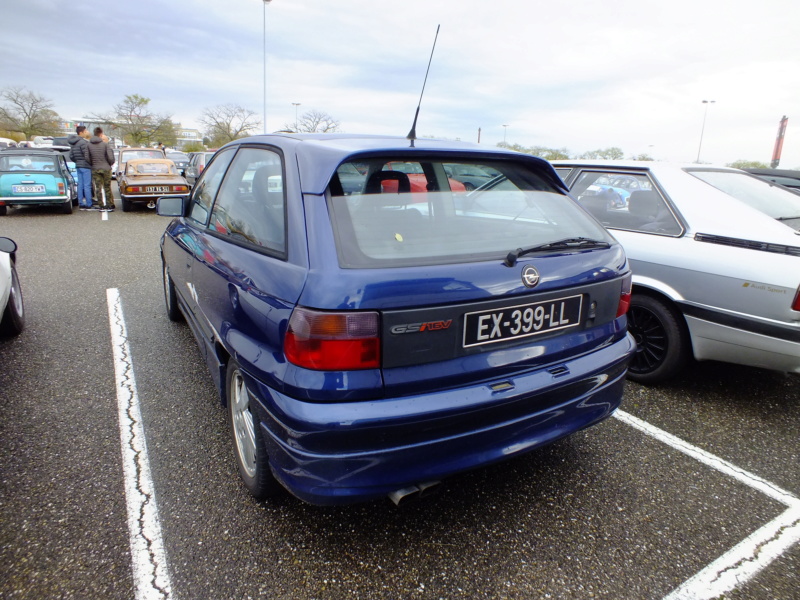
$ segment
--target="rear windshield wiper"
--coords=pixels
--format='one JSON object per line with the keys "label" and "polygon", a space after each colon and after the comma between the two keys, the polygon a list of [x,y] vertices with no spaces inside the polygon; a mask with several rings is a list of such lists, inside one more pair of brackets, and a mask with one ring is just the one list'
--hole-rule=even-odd
{"label": "rear windshield wiper", "polygon": [[566,250],[581,250],[599,248],[610,248],[610,244],[605,241],[582,237],[574,237],[555,241],[523,249],[519,248],[509,253],[504,262],[505,266],[513,267],[519,258],[525,255],[540,252]]}
{"label": "rear windshield wiper", "polygon": [[777,216],[777,220],[781,221],[785,221],[797,219],[800,219],[800,215],[796,216],[778,217]]}

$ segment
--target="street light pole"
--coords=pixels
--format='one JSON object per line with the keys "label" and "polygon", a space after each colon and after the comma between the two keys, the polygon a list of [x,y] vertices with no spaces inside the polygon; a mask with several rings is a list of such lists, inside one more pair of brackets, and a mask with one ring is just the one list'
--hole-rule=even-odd
{"label": "street light pole", "polygon": [[292,102],[292,104],[295,108],[295,123],[294,128],[296,134],[298,131],[298,111],[297,107],[300,106],[301,103]]}
{"label": "street light pole", "polygon": [[716,102],[713,100],[702,100],[702,103],[705,104],[704,116],[701,131],[701,133],[697,156],[696,163],[700,163],[700,154],[702,146],[703,137],[706,120],[709,105]]}
{"label": "street light pole", "polygon": [[267,124],[266,120],[267,108],[267,86],[266,79],[267,75],[266,62],[267,51],[266,38],[266,7],[272,0],[263,0],[263,70],[264,68],[263,77],[263,133],[267,134]]}
{"label": "street light pole", "polygon": [[503,142],[505,145],[506,141],[506,134],[508,125],[506,124],[501,125],[504,127],[504,138]]}

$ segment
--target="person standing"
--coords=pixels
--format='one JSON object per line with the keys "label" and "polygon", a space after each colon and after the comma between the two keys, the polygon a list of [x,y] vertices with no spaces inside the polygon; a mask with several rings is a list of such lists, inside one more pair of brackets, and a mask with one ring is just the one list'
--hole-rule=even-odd
{"label": "person standing", "polygon": [[89,140],[87,156],[92,169],[92,177],[94,184],[96,198],[100,205],[100,210],[106,212],[113,211],[115,207],[113,193],[111,187],[111,172],[114,161],[114,156],[107,142],[103,141],[103,129],[97,126],[94,130],[94,136]]}
{"label": "person standing", "polygon": [[71,135],[67,138],[67,142],[70,146],[69,159],[75,163],[77,172],[78,198],[80,210],[88,210],[92,208],[92,174],[91,165],[88,160],[85,147],[89,144],[88,139],[90,135],[85,126],[81,125],[76,127],[76,134]]}

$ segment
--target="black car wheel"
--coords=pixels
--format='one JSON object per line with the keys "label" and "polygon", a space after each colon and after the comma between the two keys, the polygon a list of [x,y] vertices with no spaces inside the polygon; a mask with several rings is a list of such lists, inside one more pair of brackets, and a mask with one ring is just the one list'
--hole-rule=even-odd
{"label": "black car wheel", "polygon": [[73,210],[73,205],[72,200],[69,199],[63,203],[61,207],[61,212],[64,214],[72,214]]}
{"label": "black car wheel", "polygon": [[166,309],[168,317],[171,321],[177,322],[182,319],[182,314],[177,303],[177,297],[175,287],[168,273],[166,264],[163,264],[163,284]]}
{"label": "black car wheel", "polygon": [[673,376],[684,366],[689,354],[688,334],[679,314],[665,302],[647,295],[633,294],[628,315],[628,329],[636,341],[637,350],[629,367],[628,378],[636,382],[647,384],[663,381]]}
{"label": "black car wheel", "polygon": [[244,483],[251,495],[259,501],[275,494],[281,488],[272,474],[262,440],[259,421],[251,405],[251,396],[239,365],[232,357],[227,368],[226,384],[228,413],[230,429],[239,472]]}
{"label": "black car wheel", "polygon": [[6,205],[2,205],[1,207],[0,205],[0,216],[6,216],[8,207]]}
{"label": "black car wheel", "polygon": [[129,212],[131,211],[133,207],[133,203],[129,200],[128,201],[125,197],[121,196],[121,200],[122,210],[124,212]]}
{"label": "black car wheel", "polygon": [[7,337],[18,335],[23,330],[25,321],[24,314],[24,307],[21,287],[14,263],[12,261],[11,266],[11,283],[10,294],[7,305],[0,321],[0,336]]}

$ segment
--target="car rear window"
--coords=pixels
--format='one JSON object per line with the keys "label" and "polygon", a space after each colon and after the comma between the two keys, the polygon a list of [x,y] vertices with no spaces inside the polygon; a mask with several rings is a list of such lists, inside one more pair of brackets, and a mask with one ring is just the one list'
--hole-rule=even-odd
{"label": "car rear window", "polygon": [[11,155],[0,158],[0,171],[39,171],[52,172],[57,170],[56,160],[55,156],[29,156]]}
{"label": "car rear window", "polygon": [[[329,209],[335,232],[339,262],[343,268],[395,267],[455,263],[503,259],[509,252],[570,237],[584,237],[612,242],[613,240],[597,222],[587,215],[567,196],[527,165],[510,161],[461,162],[450,159],[410,161],[387,158],[346,162],[340,166],[330,185]],[[470,180],[459,181],[460,174],[473,173]]]}
{"label": "car rear window", "polygon": [[794,219],[800,217],[800,195],[772,184],[754,176],[740,172],[691,169],[689,173],[723,192],[776,219]]}

